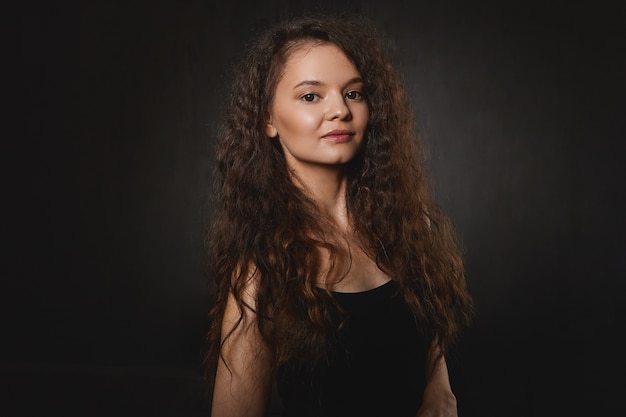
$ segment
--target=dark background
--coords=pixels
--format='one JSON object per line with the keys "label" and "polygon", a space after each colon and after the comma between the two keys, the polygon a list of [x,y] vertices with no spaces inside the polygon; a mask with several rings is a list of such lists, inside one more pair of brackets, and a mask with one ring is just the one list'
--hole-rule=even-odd
{"label": "dark background", "polygon": [[527,416],[618,415],[624,413],[624,356],[621,336],[625,327],[626,262],[624,181],[626,18],[623,2],[507,1],[375,1],[347,2],[241,1],[154,1],[27,2],[5,14],[13,29],[7,43],[17,47],[17,57],[6,61],[3,158],[4,220],[1,363],[3,407],[18,416],[54,412],[65,415],[200,416],[209,412],[201,393],[200,356],[207,307],[203,241],[209,212],[213,140],[224,102],[229,66],[255,31],[275,22],[289,12],[324,7],[331,10],[355,9],[372,18],[385,35],[412,96],[428,153],[436,199],[452,217],[464,244],[470,286],[479,314],[449,358],[450,370],[461,416]]}

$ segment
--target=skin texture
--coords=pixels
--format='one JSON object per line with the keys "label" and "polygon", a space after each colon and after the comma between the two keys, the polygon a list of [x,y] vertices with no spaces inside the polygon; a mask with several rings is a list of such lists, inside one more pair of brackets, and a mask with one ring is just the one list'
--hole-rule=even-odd
{"label": "skin texture", "polygon": [[256,291],[254,274],[251,274],[243,292],[245,301],[249,303],[250,307],[241,312],[232,296],[229,297],[222,325],[224,334],[228,334],[236,322],[242,320],[226,340],[221,348],[225,360],[218,363],[213,396],[212,417],[259,417],[264,416],[267,410],[271,387],[271,373],[270,369],[271,357],[270,348],[262,341],[256,323],[256,316],[254,312]]}
{"label": "skin texture", "polygon": [[445,357],[440,355],[439,347],[434,343],[429,352],[427,363],[427,370],[431,370],[427,376],[427,383],[423,395],[423,402],[421,407],[418,411],[416,417],[457,417],[457,402],[452,390],[449,378]]}
{"label": "skin texture", "polygon": [[[382,285],[390,279],[361,248],[359,240],[353,233],[346,201],[347,174],[344,167],[361,149],[368,121],[368,105],[361,95],[362,85],[359,72],[340,49],[329,43],[315,44],[309,43],[293,50],[286,62],[282,77],[277,85],[265,132],[268,138],[278,138],[294,181],[322,208],[343,238],[341,245],[352,254],[350,267],[340,282],[325,282],[323,277],[328,276],[330,259],[322,254],[318,285],[344,292],[362,291]],[[239,304],[232,294],[228,296],[222,322],[221,352],[224,360],[218,362],[213,394],[212,417],[264,416],[267,410],[272,378],[272,350],[264,341],[256,324],[259,276],[255,265],[249,264],[243,274],[246,278],[239,292],[241,300]],[[434,344],[427,359],[429,371],[422,407],[416,417],[456,417],[456,400],[451,389],[444,357],[440,355],[438,345]],[[349,137],[329,138],[324,135],[335,128],[350,131]]]}
{"label": "skin texture", "polygon": [[[289,166],[298,177],[315,176],[310,170],[327,169],[334,171],[341,170],[340,164],[350,161],[361,147],[368,121],[368,108],[363,95],[363,84],[360,74],[339,48],[331,44],[307,44],[293,52],[286,63],[286,69],[277,86],[269,121],[265,132],[269,138],[278,136]],[[323,136],[335,129],[347,130],[351,133],[345,136]]]}

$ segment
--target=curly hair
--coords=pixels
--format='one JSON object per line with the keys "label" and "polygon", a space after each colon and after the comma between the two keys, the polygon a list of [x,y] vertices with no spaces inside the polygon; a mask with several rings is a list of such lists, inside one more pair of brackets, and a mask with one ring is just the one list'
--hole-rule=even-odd
{"label": "curly hair", "polygon": [[424,336],[437,342],[444,354],[470,316],[471,298],[467,290],[461,254],[449,221],[430,196],[414,114],[405,88],[373,24],[363,17],[308,16],[293,19],[265,32],[249,45],[236,70],[224,123],[218,137],[215,179],[217,204],[209,235],[210,275],[213,296],[204,362],[207,376],[210,382],[220,356],[221,340],[229,336],[221,334],[221,323],[229,293],[233,294],[241,312],[250,307],[243,301],[242,290],[252,274],[257,284],[255,311],[259,333],[272,351],[275,368],[296,360],[311,363],[324,358],[328,341],[336,331],[330,324],[328,303],[334,303],[331,291],[318,291],[316,285],[320,272],[320,247],[336,256],[340,253],[328,223],[316,203],[295,184],[289,172],[282,149],[277,141],[266,137],[265,132],[275,89],[291,52],[308,43],[330,43],[340,48],[361,74],[369,112],[369,121],[362,150],[347,166],[348,180],[346,200],[351,221],[364,250],[398,285]]}

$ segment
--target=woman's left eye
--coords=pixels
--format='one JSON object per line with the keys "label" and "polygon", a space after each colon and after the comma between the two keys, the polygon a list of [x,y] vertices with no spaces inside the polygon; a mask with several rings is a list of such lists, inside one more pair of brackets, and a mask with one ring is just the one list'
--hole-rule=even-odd
{"label": "woman's left eye", "polygon": [[346,98],[353,100],[357,100],[363,98],[363,96],[361,92],[356,90],[350,90],[352,91],[348,91],[345,95]]}

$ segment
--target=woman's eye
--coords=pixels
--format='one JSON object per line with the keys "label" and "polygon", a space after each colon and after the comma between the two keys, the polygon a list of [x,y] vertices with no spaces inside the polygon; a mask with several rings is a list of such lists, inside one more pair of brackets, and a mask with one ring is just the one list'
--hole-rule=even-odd
{"label": "woman's eye", "polygon": [[357,100],[363,98],[363,96],[361,92],[356,90],[351,90],[353,91],[348,91],[345,96],[347,98],[353,100]]}
{"label": "woman's eye", "polygon": [[316,94],[312,93],[307,93],[301,97],[301,99],[307,102],[312,102],[317,100],[318,98],[318,96]]}

